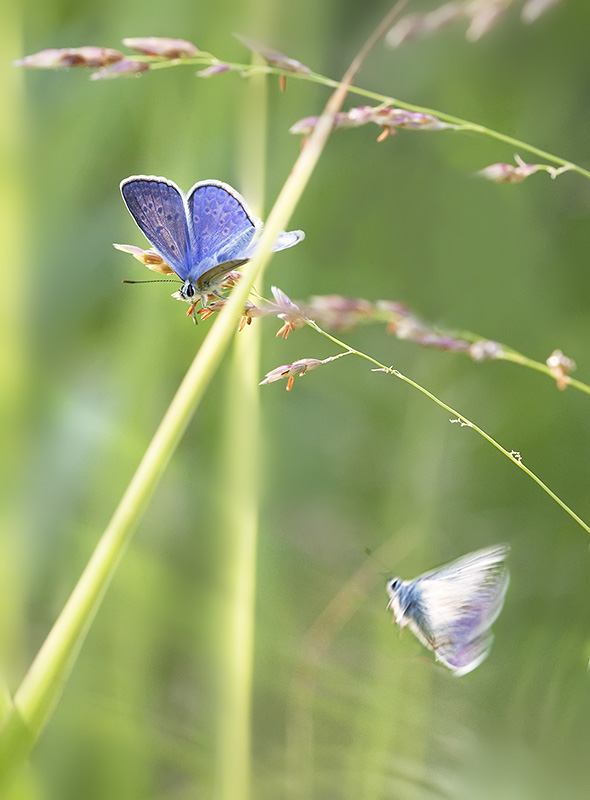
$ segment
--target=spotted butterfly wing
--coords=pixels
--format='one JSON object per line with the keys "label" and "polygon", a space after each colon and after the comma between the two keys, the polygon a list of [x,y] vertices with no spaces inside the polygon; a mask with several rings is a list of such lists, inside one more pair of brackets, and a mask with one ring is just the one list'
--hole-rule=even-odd
{"label": "spotted butterfly wing", "polygon": [[226,262],[246,259],[250,245],[261,223],[251,213],[244,199],[229,185],[219,181],[203,181],[194,185],[189,192],[187,199],[189,217],[194,243],[194,261],[190,277],[195,281],[208,270]]}
{"label": "spotted butterfly wing", "polygon": [[[136,223],[153,246],[171,268],[185,283],[175,296],[192,304],[198,293],[204,308],[209,294],[220,295],[220,290],[229,272],[243,265],[254,256],[262,226],[261,221],[254,217],[241,195],[230,186],[220,181],[212,180],[197,182],[186,197],[175,183],[164,178],[139,175],[125,179],[120,185],[123,198]],[[280,232],[272,249],[276,251],[291,247],[304,238],[303,231]]]}
{"label": "spotted butterfly wing", "polygon": [[164,178],[149,176],[133,176],[121,181],[120,188],[124,201],[135,222],[148,240],[166,262],[183,281],[188,277],[191,265],[192,243],[188,225],[186,206],[183,194],[176,184]]}

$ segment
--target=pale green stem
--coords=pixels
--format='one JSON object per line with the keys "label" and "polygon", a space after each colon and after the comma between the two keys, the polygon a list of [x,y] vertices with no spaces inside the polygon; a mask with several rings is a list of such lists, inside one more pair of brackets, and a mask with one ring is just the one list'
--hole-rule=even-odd
{"label": "pale green stem", "polygon": [[[216,797],[220,800],[248,800],[251,794],[251,715],[255,625],[256,564],[261,476],[260,452],[260,397],[257,386],[260,369],[260,325],[246,327],[235,339],[231,365],[226,384],[226,399],[223,428],[222,467],[218,479],[223,495],[221,511],[222,566],[222,610],[219,628],[221,648],[217,701],[219,709],[218,721]],[[262,217],[265,176],[267,113],[267,76],[259,75],[250,82],[242,98],[238,143],[239,155],[240,189],[248,198],[255,214]]]}
{"label": "pale green stem", "polygon": [[369,361],[377,366],[379,370],[396,377],[416,389],[452,415],[452,421],[456,421],[476,432],[492,445],[524,472],[538,485],[571,517],[590,535],[590,527],[531,470],[522,462],[520,455],[514,451],[508,451],[482,429],[433,394],[424,387],[406,376],[394,368],[386,366],[367,354],[357,350],[322,329],[314,321],[307,321],[309,326],[345,350]]}
{"label": "pale green stem", "polygon": [[259,367],[260,326],[248,326],[235,340],[231,368],[227,380],[226,412],[224,416],[223,479],[225,489],[222,504],[220,538],[224,545],[220,553],[221,560],[222,588],[219,640],[221,647],[217,699],[218,705],[217,774],[215,796],[220,800],[249,800],[251,789],[251,712],[255,622],[256,563],[260,497],[259,396],[256,385]]}
{"label": "pale green stem", "polygon": [[354,60],[343,81],[331,97],[307,145],[300,154],[272,210],[255,256],[244,270],[242,278],[223,307],[185,376],[120,503],[77,584],[19,687],[0,734],[0,794],[12,776],[15,768],[24,761],[48,720],[59,698],[91,623],[135,529],[160,478],[226,350],[253,284],[262,273],[270,257],[272,245],[286,225],[309,180],[332,129],[334,116],[341,106],[350,83],[368,52],[398,12],[399,5],[386,18]]}
{"label": "pale green stem", "polygon": [[[22,174],[26,147],[23,138],[23,92],[24,76],[16,70],[0,70],[0,92],[3,108],[3,121],[0,127],[0,159],[2,179],[0,183],[0,211],[3,222],[2,245],[3,262],[14,267],[3,271],[0,299],[0,339],[4,344],[0,351],[0,419],[12,421],[2,426],[2,456],[0,466],[0,482],[3,498],[0,508],[0,581],[3,599],[0,608],[0,653],[5,654],[17,652],[23,642],[18,639],[26,614],[23,608],[23,520],[17,509],[17,499],[22,495],[23,475],[23,443],[30,428],[24,399],[33,377],[27,374],[29,356],[27,349],[27,302],[22,287],[31,278],[26,273],[25,265],[29,241]],[[0,50],[7,65],[22,53],[23,7],[17,3],[9,3],[4,7],[0,32]],[[4,670],[9,659],[1,658],[0,663],[0,724],[13,704]]]}
{"label": "pale green stem", "polygon": [[[9,719],[14,710],[8,678],[4,670],[24,648],[27,614],[24,599],[26,584],[24,566],[26,559],[23,515],[18,511],[18,502],[21,498],[25,472],[23,444],[30,432],[25,396],[36,379],[30,373],[30,354],[27,350],[29,313],[23,284],[30,280],[26,267],[30,245],[24,183],[22,179],[26,146],[23,129],[24,77],[18,70],[0,70],[0,93],[3,105],[3,121],[0,127],[0,160],[2,176],[0,183],[0,208],[3,221],[2,248],[4,263],[12,266],[4,270],[0,298],[0,338],[5,344],[0,353],[0,418],[12,422],[3,426],[0,477],[4,502],[0,506],[0,585],[3,589],[0,611],[0,727]],[[7,64],[21,55],[24,9],[20,3],[9,3],[4,5],[0,33],[0,49]],[[9,792],[0,792],[1,800],[21,800],[38,796],[37,787],[29,771],[23,769]]]}

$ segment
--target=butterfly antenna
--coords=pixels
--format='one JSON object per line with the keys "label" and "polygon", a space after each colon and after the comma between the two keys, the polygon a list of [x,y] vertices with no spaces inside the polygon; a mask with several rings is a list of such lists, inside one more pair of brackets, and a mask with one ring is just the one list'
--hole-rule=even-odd
{"label": "butterfly antenna", "polygon": [[181,282],[174,279],[153,279],[149,280],[122,280],[122,283],[127,284],[143,284],[159,282],[172,282],[177,283]]}
{"label": "butterfly antenna", "polygon": [[373,559],[385,570],[385,574],[389,575],[391,574],[391,570],[387,568],[381,560],[376,556],[371,548],[365,546],[364,552],[367,556]]}

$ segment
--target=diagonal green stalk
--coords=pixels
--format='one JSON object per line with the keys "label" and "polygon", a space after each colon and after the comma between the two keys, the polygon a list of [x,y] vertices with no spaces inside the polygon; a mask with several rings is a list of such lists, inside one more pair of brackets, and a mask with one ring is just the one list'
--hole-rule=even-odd
{"label": "diagonal green stalk", "polygon": [[286,226],[311,176],[332,129],[334,116],[340,108],[350,85],[368,53],[399,12],[404,3],[399,3],[386,17],[356,56],[341,83],[330,98],[307,145],[301,152],[272,209],[255,256],[245,269],[242,278],[223,307],[186,374],[102,537],[68,600],[19,687],[0,733],[0,794],[10,782],[16,769],[26,758],[40,735],[60,697],[86,635],[124,552],[158,482],[200,401],[228,346],[253,284],[261,275],[270,257],[272,245]]}
{"label": "diagonal green stalk", "polygon": [[586,523],[554,492],[531,470],[521,461],[520,454],[507,450],[481,428],[440,399],[424,387],[392,367],[388,367],[369,355],[352,347],[320,328],[315,322],[308,320],[307,324],[319,333],[349,353],[356,355],[372,363],[377,367],[377,371],[382,371],[403,381],[426,396],[453,416],[453,421],[459,422],[463,426],[471,428],[498,450],[524,472],[566,512],[581,527],[590,535],[590,526]]}

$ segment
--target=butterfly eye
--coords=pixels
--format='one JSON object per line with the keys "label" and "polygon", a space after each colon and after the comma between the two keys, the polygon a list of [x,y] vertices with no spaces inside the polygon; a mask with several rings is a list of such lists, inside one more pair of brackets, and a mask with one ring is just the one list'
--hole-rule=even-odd
{"label": "butterfly eye", "polygon": [[391,579],[388,583],[388,587],[391,591],[396,590],[399,586],[401,582],[399,578],[393,578],[395,579]]}
{"label": "butterfly eye", "polygon": [[187,280],[183,287],[182,292],[186,298],[192,298],[195,293],[195,289],[194,285]]}

